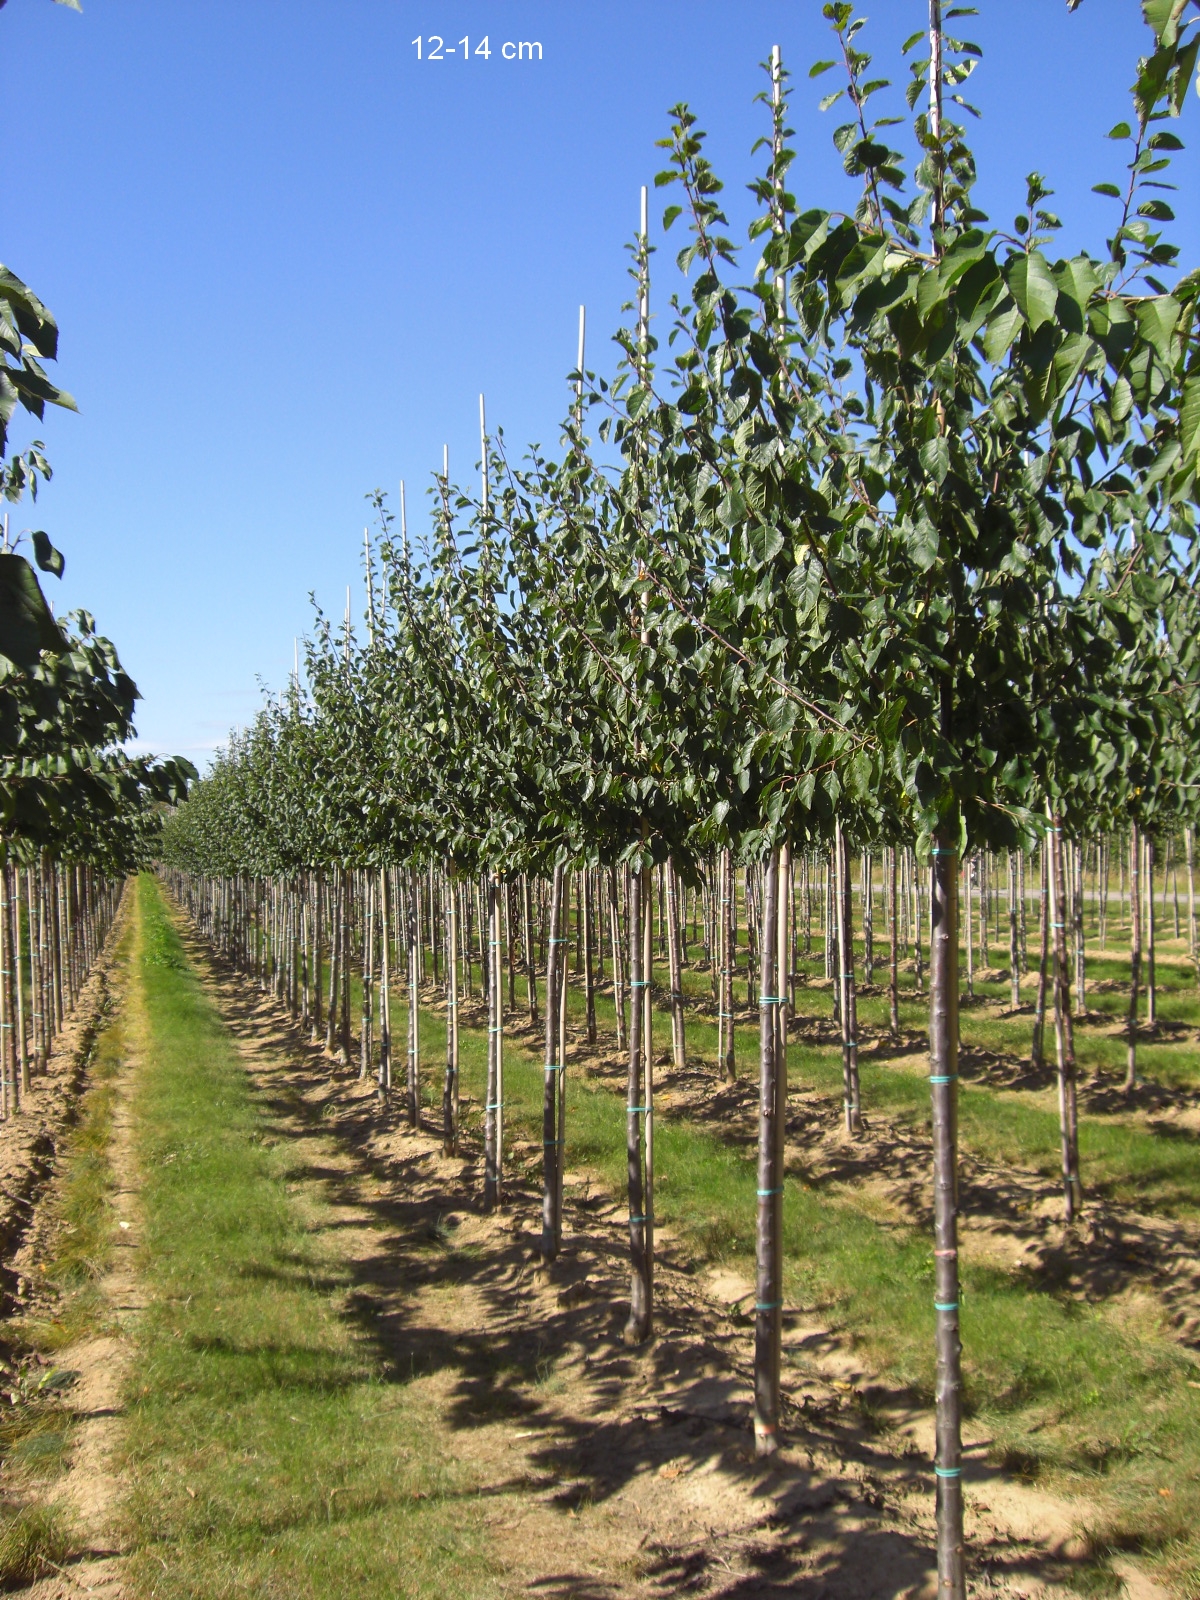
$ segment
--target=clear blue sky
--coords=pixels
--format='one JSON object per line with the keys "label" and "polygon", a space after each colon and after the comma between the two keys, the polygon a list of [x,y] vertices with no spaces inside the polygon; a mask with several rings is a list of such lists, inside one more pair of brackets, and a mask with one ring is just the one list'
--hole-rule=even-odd
{"label": "clear blue sky", "polygon": [[[35,509],[17,508],[15,526],[43,526],[68,557],[65,582],[46,581],[59,607],[87,605],[144,692],[138,727],[143,745],[203,758],[258,702],[257,678],[278,687],[290,669],[293,637],[310,625],[309,591],[337,614],[359,569],[366,491],[407,479],[412,514],[447,441],[452,471],[466,477],[477,457],[477,393],[513,442],[554,441],[574,357],[578,304],[589,307],[589,366],[612,363],[609,338],[628,290],[624,244],[637,224],[638,187],[658,170],[669,105],[686,98],[697,109],[738,214],[761,122],[759,64],[777,41],[796,77],[794,188],[802,204],[835,204],[846,192],[835,152],[806,67],[829,50],[819,0],[594,0],[594,4],[405,0],[86,0],[82,17],[46,0],[11,0],[0,15],[6,105],[2,260],[34,287],[57,315],[62,333],[58,376],[81,406],[14,437],[44,436],[56,475]],[[1070,17],[1064,0],[980,0],[981,17],[964,27],[987,51],[973,85],[983,207],[1007,223],[1033,167],[1049,174],[1068,247],[1101,248],[1113,210],[1090,186],[1121,175],[1103,133],[1126,112],[1134,62],[1146,39],[1136,0],[1088,0]],[[923,24],[926,0],[881,0],[866,9],[878,64],[898,80],[897,42]],[[1190,150],[1177,168],[1184,261],[1200,261],[1200,166]],[[412,38],[490,39],[492,59],[418,61]],[[542,61],[503,62],[501,45],[538,40]],[[1199,105],[1191,94],[1181,133],[1196,137]]]}

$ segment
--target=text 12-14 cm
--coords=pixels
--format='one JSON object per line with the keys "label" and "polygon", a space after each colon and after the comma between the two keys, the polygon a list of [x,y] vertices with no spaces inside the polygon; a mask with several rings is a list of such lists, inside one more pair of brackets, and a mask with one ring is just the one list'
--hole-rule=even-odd
{"label": "text 12-14 cm", "polygon": [[418,60],[439,61],[452,56],[468,60],[473,57],[489,60],[493,54],[506,61],[542,61],[542,44],[536,41],[506,41],[493,51],[487,35],[472,48],[468,35],[451,44],[447,44],[442,36],[417,36],[411,43],[416,47]]}

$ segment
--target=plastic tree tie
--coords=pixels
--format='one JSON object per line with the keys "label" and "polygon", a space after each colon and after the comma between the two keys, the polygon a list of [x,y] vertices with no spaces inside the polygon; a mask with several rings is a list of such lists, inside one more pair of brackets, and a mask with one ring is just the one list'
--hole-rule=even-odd
{"label": "plastic tree tie", "polygon": [[628,1220],[629,1220],[630,1224],[645,1223],[646,1219],[645,1215],[631,1215]]}
{"label": "plastic tree tie", "polygon": [[759,1188],[755,1191],[759,1197],[766,1197],[777,1194],[782,1194],[784,1191],[782,1187],[776,1187],[765,1189]]}
{"label": "plastic tree tie", "polygon": [[760,996],[759,1006],[767,1006],[787,1003],[785,997],[773,996]]}
{"label": "plastic tree tie", "polygon": [[945,1085],[957,1081],[958,1073],[951,1075],[930,1075],[929,1082],[934,1085]]}
{"label": "plastic tree tie", "polygon": [[958,1478],[962,1477],[962,1470],[960,1467],[952,1468],[947,1468],[936,1466],[934,1469],[936,1476],[949,1479]]}
{"label": "plastic tree tie", "polygon": [[770,1302],[764,1303],[756,1302],[755,1307],[755,1312],[768,1312],[773,1310],[782,1308],[782,1302]]}
{"label": "plastic tree tie", "polygon": [[934,1300],[934,1309],[940,1312],[946,1312],[957,1311],[959,1308],[959,1301],[949,1302],[942,1302]]}
{"label": "plastic tree tie", "polygon": [[649,986],[649,980],[643,979],[638,980],[630,980],[629,986],[632,988]]}
{"label": "plastic tree tie", "polygon": [[559,1063],[557,1064],[547,1064],[544,1069],[547,1072],[559,1072],[565,1070],[565,1063]]}
{"label": "plastic tree tie", "polygon": [[498,1102],[496,1103],[487,1103],[484,1109],[488,1111],[501,1109],[505,1102]]}
{"label": "plastic tree tie", "polygon": [[649,1107],[642,1105],[644,1106],[627,1106],[627,1114],[633,1115],[635,1114],[648,1112]]}

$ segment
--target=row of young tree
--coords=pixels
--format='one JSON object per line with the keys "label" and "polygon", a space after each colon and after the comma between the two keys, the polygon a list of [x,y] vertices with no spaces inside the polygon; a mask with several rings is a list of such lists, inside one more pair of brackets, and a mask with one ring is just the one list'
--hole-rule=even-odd
{"label": "row of young tree", "polygon": [[[964,90],[981,52],[946,28],[972,11],[930,0],[928,23],[905,44],[909,119],[897,115],[850,4],[825,5],[835,49],[809,75],[842,74],[822,105],[848,108],[834,138],[856,192],[847,210],[800,206],[792,192],[788,77],[777,50],[769,63],[750,270],[742,270],[695,114],[675,107],[656,186],[671,192],[662,227],[687,223],[665,350],[653,330],[647,197],[632,251],[633,296],[612,381],[586,369],[582,344],[557,461],[535,449],[519,463],[483,425],[479,490],[437,477],[430,531],[413,541],[376,491],[380,539],[366,550],[366,633],[318,618],[306,672],[228,751],[165,834],[163,852],[193,904],[250,960],[293,971],[296,943],[361,913],[370,973],[391,961],[396,917],[414,921],[427,873],[442,881],[452,1036],[464,901],[444,886],[482,883],[489,1022],[487,1197],[499,1196],[503,913],[513,884],[546,882],[546,1201],[551,1222],[561,1184],[561,1005],[566,871],[599,873],[596,924],[619,913],[626,987],[632,1339],[650,1333],[652,1279],[650,961],[656,868],[732,910],[733,862],[754,905],[760,1076],[755,1433],[764,1454],[778,1439],[788,989],[795,877],[831,849],[841,908],[856,852],[914,853],[927,880],[935,1263],[939,1593],[963,1595],[956,1119],[960,865],[965,852],[1045,852],[1068,1212],[1078,1204],[1068,893],[1071,846],[1103,834],[1163,839],[1192,823],[1197,791],[1196,479],[1200,447],[1200,272],[1184,272],[1169,235],[1168,171],[1200,38],[1187,0],[1145,0],[1150,43],[1137,68],[1131,119],[1115,126],[1114,229],[1103,250],[1056,257],[1047,183],[1031,174],[1024,210],[1006,230],[978,210]],[[842,959],[840,999],[850,1127],[858,1114],[851,960]],[[843,911],[833,933],[849,953],[852,933]]]}
{"label": "row of young tree", "polygon": [[[0,1111],[5,1117],[19,1110],[34,1073],[42,1069],[110,928],[125,876],[152,857],[162,807],[182,799],[195,770],[186,762],[134,756],[123,747],[134,734],[133,713],[138,694],[112,643],[97,633],[93,617],[83,610],[57,620],[40,584],[39,571],[61,578],[65,560],[41,529],[12,534],[6,511],[0,541]],[[38,487],[53,475],[40,440],[9,453],[9,426],[18,408],[41,420],[48,404],[75,410],[74,399],[47,376],[45,363],[58,359],[58,327],[47,307],[17,275],[0,265],[0,498],[11,506],[37,499]],[[79,0],[58,0],[77,11]]]}

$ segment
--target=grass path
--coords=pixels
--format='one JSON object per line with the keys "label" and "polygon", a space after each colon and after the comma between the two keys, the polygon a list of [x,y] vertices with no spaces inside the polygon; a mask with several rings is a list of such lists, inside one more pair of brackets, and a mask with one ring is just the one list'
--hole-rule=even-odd
{"label": "grass path", "polygon": [[483,1596],[493,1590],[477,1535],[456,1502],[462,1478],[440,1452],[426,1407],[393,1383],[378,1349],[345,1313],[353,1287],[353,1255],[373,1223],[351,1203],[331,1204],[318,1169],[337,1172],[333,1151],[311,1147],[302,1153],[271,1135],[234,1041],[200,983],[150,877],[137,886],[140,931],[134,966],[145,1009],[147,1051],[136,1092],[136,1143],[142,1178],[142,1268],[150,1303],[140,1322],[137,1368],[125,1431],[124,1461],[131,1551],[125,1568],[132,1593],[150,1596],[338,1596],[394,1593],[399,1572],[406,1596]]}

